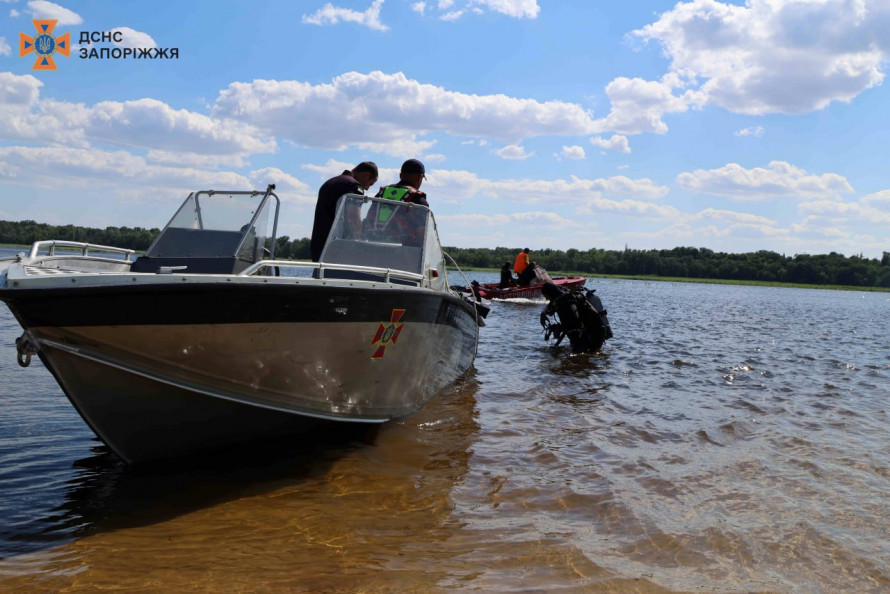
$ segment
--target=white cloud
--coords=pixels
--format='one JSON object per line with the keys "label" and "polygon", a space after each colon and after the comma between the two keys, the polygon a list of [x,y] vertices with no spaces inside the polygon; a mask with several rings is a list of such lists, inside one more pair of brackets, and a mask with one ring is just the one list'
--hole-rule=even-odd
{"label": "white cloud", "polygon": [[20,16],[21,14],[18,10],[14,9],[11,9],[9,13],[10,18],[16,18]]}
{"label": "white cloud", "polygon": [[867,195],[862,198],[860,202],[866,206],[890,213],[890,190],[884,190],[879,192]]}
{"label": "white cloud", "polygon": [[467,14],[481,15],[487,12],[493,12],[514,18],[523,19],[521,18],[535,19],[541,12],[536,0],[464,0],[460,2],[453,0],[439,0],[435,3],[422,1],[411,5],[411,9],[423,16],[430,15],[445,21],[455,21]]}
{"label": "white cloud", "polygon": [[762,137],[764,134],[764,128],[761,126],[757,126],[755,127],[750,127],[744,128],[739,130],[734,133],[735,136],[744,137]]}
{"label": "white cloud", "polygon": [[797,208],[802,212],[825,217],[834,222],[844,221],[886,225],[890,224],[890,211],[874,207],[874,199],[864,199],[859,202],[846,202],[830,200],[820,200],[803,203]]}
{"label": "white cloud", "polygon": [[245,189],[264,190],[269,183],[277,184],[276,192],[282,201],[306,206],[315,204],[316,190],[296,177],[277,168],[270,167],[253,170],[244,175],[229,171],[210,170],[185,166],[181,163],[176,166],[160,165],[126,151],[105,151],[97,149],[77,149],[62,147],[45,147],[41,148],[14,146],[0,148],[0,183],[9,183],[40,189],[101,189],[132,202],[165,202],[171,199],[180,199],[188,190],[217,189]]}
{"label": "white cloud", "polygon": [[335,77],[331,83],[315,85],[298,81],[256,80],[250,83],[234,82],[220,93],[212,111],[218,117],[238,119],[301,145],[338,150],[363,143],[380,146],[383,151],[392,142],[418,142],[418,136],[438,131],[473,138],[488,137],[513,145],[525,138],[546,135],[576,135],[591,132],[594,126],[590,114],[577,104],[555,101],[542,102],[503,95],[473,95],[450,91],[443,88],[409,79],[403,73],[387,74],[377,71],[366,74],[351,72]]}
{"label": "white cloud", "polygon": [[276,141],[247,124],[229,119],[214,118],[185,110],[176,110],[157,100],[147,98],[123,102],[102,102],[92,106],[62,102],[40,97],[41,81],[30,75],[19,76],[8,72],[0,72],[0,138],[8,140],[27,140],[85,148],[95,143],[148,149],[160,152],[152,158],[163,159],[163,153],[197,154],[241,157],[256,153],[268,153],[276,150]]}
{"label": "white cloud", "polygon": [[452,11],[441,14],[439,18],[444,21],[452,22],[457,20],[464,15],[464,10],[458,10],[456,11]]}
{"label": "white cloud", "polygon": [[31,14],[34,19],[54,19],[58,21],[57,26],[80,25],[83,21],[82,17],[76,13],[57,4],[44,0],[31,0],[27,4]]}
{"label": "white cloud", "polygon": [[0,37],[0,55],[10,56],[12,48],[11,47],[4,37]]}
{"label": "white cloud", "polygon": [[890,4],[884,0],[811,0],[791,2],[776,0],[749,0],[742,6],[710,0],[693,0],[678,3],[654,22],[632,33],[641,40],[659,42],[669,60],[671,73],[689,80],[703,80],[700,89],[709,102],[733,112],[746,114],[803,113],[823,108],[833,101],[849,101],[865,90],[880,84],[885,76],[881,69],[888,59],[890,48]]}
{"label": "white cloud", "polygon": [[122,42],[113,41],[114,45],[121,48],[144,49],[149,49],[156,48],[157,44],[151,36],[146,33],[134,30],[128,27],[115,27],[112,32],[121,32]]}
{"label": "white cloud", "polygon": [[627,137],[622,135],[614,135],[610,138],[606,139],[599,137],[592,137],[590,140],[591,144],[610,150],[615,150],[624,153],[630,153],[631,151]]}
{"label": "white cloud", "polygon": [[765,168],[746,169],[736,163],[730,163],[719,169],[685,172],[678,175],[677,182],[683,188],[697,192],[723,196],[743,201],[754,201],[780,197],[814,199],[838,199],[842,194],[852,192],[853,188],[843,176],[831,173],[819,175],[811,174],[786,162],[773,161]]}
{"label": "white cloud", "polygon": [[606,92],[611,102],[611,112],[604,118],[596,120],[592,131],[598,133],[610,131],[626,134],[637,134],[645,132],[663,134],[667,132],[668,128],[661,118],[665,113],[679,113],[699,105],[703,100],[702,94],[687,90],[680,96],[673,95],[673,89],[681,85],[677,78],[670,76],[659,82],[649,81],[638,78],[631,79],[623,77],[616,78],[607,85]]}
{"label": "white cloud", "polygon": [[216,188],[220,187],[243,188],[248,186],[247,179],[235,173],[156,165],[126,151],[108,151],[59,147],[31,147],[14,146],[0,148],[0,159],[7,169],[0,171],[0,180],[42,188],[151,186],[176,189],[180,191],[184,188]]}
{"label": "white cloud", "polygon": [[586,158],[586,154],[583,147],[576,145],[572,146],[563,146],[560,155],[563,158],[574,160],[578,160]]}
{"label": "white cloud", "polygon": [[697,213],[693,218],[698,219],[725,222],[758,226],[775,226],[777,222],[767,217],[746,213],[708,208]]}
{"label": "white cloud", "polygon": [[575,228],[583,226],[583,224],[549,211],[527,211],[525,212],[490,214],[469,214],[443,215],[436,217],[439,224],[445,223],[462,229],[467,227],[483,229],[514,228],[518,225],[542,225],[556,229]]}
{"label": "white cloud", "polygon": [[303,15],[302,22],[306,24],[312,24],[321,26],[337,24],[342,21],[356,23],[378,31],[386,31],[390,28],[380,21],[380,13],[384,0],[374,0],[368,9],[362,12],[349,9],[336,7],[328,3],[311,15]]}
{"label": "white cloud", "polygon": [[524,147],[515,144],[513,145],[508,145],[494,151],[496,155],[504,159],[511,160],[524,160],[534,155],[534,152],[529,153],[525,151]]}
{"label": "white cloud", "polygon": [[264,189],[271,183],[276,185],[275,193],[283,200],[287,199],[288,201],[314,205],[317,199],[316,190],[294,176],[274,167],[269,167],[251,171],[249,175],[250,187],[256,189]]}
{"label": "white cloud", "polygon": [[476,5],[515,18],[525,18],[534,19],[538,16],[540,9],[536,0],[474,0],[470,5]]}

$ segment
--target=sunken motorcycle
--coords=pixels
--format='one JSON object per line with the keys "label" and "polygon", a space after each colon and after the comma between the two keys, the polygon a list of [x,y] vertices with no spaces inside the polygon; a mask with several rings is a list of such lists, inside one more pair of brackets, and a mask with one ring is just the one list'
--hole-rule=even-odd
{"label": "sunken motorcycle", "polygon": [[574,353],[598,351],[605,341],[613,336],[605,308],[594,290],[580,288],[568,290],[547,281],[542,288],[542,294],[550,301],[540,315],[540,321],[545,333],[545,340],[555,339],[554,347],[558,346],[566,337],[569,341]]}

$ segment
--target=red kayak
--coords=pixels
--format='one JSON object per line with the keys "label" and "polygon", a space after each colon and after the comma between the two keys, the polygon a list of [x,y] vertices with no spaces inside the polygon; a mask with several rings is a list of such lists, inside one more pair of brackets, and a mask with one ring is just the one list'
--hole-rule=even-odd
{"label": "red kayak", "polygon": [[565,289],[570,289],[583,287],[586,281],[586,277],[580,276],[559,277],[551,278],[547,271],[535,264],[535,276],[528,285],[522,286],[515,284],[502,289],[498,283],[479,284],[478,288],[479,296],[485,299],[514,299],[518,298],[535,299],[542,299],[541,287],[544,283],[549,281]]}

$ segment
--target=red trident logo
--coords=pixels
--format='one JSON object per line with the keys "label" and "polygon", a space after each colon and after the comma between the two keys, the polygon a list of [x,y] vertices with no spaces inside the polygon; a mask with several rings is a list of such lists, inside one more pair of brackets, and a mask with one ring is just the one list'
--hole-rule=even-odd
{"label": "red trident logo", "polygon": [[38,35],[33,38],[20,32],[19,37],[19,57],[23,57],[33,52],[37,54],[37,58],[31,70],[58,70],[52,55],[57,52],[66,57],[70,57],[70,31],[56,38],[52,36],[52,32],[58,20],[32,20]]}
{"label": "red trident logo", "polygon": [[405,323],[399,323],[406,310],[404,309],[393,309],[389,324],[381,323],[374,338],[371,343],[372,347],[375,343],[379,345],[372,356],[372,359],[378,359],[384,357],[386,346],[389,344],[396,344],[399,335]]}

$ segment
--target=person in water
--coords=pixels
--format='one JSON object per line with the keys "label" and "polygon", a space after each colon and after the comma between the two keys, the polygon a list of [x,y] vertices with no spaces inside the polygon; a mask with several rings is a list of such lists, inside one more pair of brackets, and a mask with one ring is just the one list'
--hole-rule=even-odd
{"label": "person in water", "polygon": [[[545,336],[548,340],[551,334],[557,339],[556,346],[567,336],[569,340],[574,353],[595,351],[601,348],[605,340],[613,336],[601,301],[590,290],[586,296],[579,291],[570,291],[562,288],[551,282],[546,282],[542,287],[542,293],[549,302],[540,315],[540,322],[547,332]],[[558,321],[553,323],[548,319],[554,315]]]}

